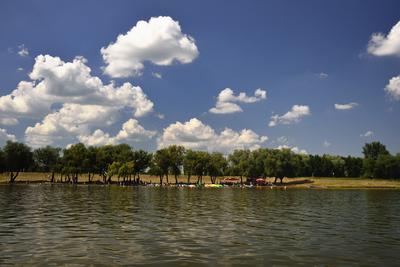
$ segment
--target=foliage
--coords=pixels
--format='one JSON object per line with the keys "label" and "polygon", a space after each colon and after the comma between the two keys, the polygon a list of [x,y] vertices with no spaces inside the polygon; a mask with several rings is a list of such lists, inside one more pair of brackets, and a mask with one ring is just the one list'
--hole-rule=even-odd
{"label": "foliage", "polygon": [[378,142],[367,143],[363,148],[364,158],[349,156],[345,157],[330,155],[307,155],[297,154],[289,149],[272,149],[262,148],[255,150],[236,150],[228,155],[216,152],[186,150],[181,146],[173,145],[150,153],[143,150],[134,150],[127,144],[88,147],[80,143],[71,146],[63,150],[49,146],[32,150],[24,144],[10,141],[0,151],[0,172],[8,172],[10,176],[10,182],[13,182],[21,171],[30,170],[53,173],[51,181],[54,181],[54,172],[61,172],[66,181],[78,182],[79,175],[83,173],[89,173],[89,183],[94,174],[99,174],[103,179],[103,183],[112,182],[112,177],[116,176],[124,182],[133,177],[135,182],[139,181],[141,172],[159,176],[161,185],[164,178],[171,174],[175,176],[175,182],[178,182],[178,177],[182,172],[186,175],[189,184],[191,176],[197,176],[197,183],[202,183],[202,177],[206,175],[210,176],[213,183],[220,177],[230,175],[245,178],[274,177],[282,181],[285,177],[305,177],[309,176],[322,177],[360,177],[400,179],[400,154],[392,155],[388,152],[385,146]]}
{"label": "foliage", "polygon": [[22,143],[16,142],[8,141],[3,149],[4,170],[10,173],[10,183],[14,182],[20,172],[29,169],[33,164],[33,153],[31,152],[31,148],[26,145]]}

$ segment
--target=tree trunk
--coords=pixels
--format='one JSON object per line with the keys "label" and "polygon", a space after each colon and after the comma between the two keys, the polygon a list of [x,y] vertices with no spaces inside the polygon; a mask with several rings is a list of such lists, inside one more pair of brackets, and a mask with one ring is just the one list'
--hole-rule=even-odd
{"label": "tree trunk", "polygon": [[166,181],[168,185],[169,183],[169,181],[168,174],[166,174]]}
{"label": "tree trunk", "polygon": [[241,182],[241,185],[243,185],[243,176],[241,174],[240,178]]}
{"label": "tree trunk", "polygon": [[277,181],[277,177],[275,177],[274,182],[275,185]]}
{"label": "tree trunk", "polygon": [[178,175],[175,174],[175,184],[178,184]]}
{"label": "tree trunk", "polygon": [[187,183],[190,184],[190,180],[191,176],[189,173],[187,176]]}
{"label": "tree trunk", "polygon": [[161,186],[163,183],[163,176],[161,175],[159,175],[160,183]]}
{"label": "tree trunk", "polygon": [[213,184],[215,184],[216,177],[214,176],[210,176],[211,182]]}
{"label": "tree trunk", "polygon": [[55,172],[53,171],[52,173],[50,182],[53,183],[54,183],[55,176]]}
{"label": "tree trunk", "polygon": [[12,172],[10,172],[10,181],[8,182],[13,183],[14,183],[16,179],[19,174],[19,172],[18,170],[15,174]]}

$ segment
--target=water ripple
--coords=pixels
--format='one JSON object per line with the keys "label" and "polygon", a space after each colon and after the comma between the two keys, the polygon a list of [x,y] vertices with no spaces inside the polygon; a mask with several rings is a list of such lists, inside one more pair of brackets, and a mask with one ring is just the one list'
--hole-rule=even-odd
{"label": "water ripple", "polygon": [[161,188],[102,186],[33,185],[2,185],[0,189],[0,265],[72,265],[157,265],[186,266],[243,265],[259,266],[272,265],[372,265],[399,266],[400,262],[398,250],[400,246],[400,192],[387,190],[265,190],[232,188],[214,189]]}

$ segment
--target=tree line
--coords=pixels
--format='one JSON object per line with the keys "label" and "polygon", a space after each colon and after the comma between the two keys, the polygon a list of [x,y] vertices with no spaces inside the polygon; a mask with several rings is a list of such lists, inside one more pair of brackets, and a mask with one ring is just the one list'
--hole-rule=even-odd
{"label": "tree line", "polygon": [[55,183],[55,173],[61,174],[60,182],[78,183],[79,177],[83,174],[87,174],[89,183],[93,182],[94,175],[100,176],[103,183],[112,183],[117,179],[122,183],[136,184],[141,182],[140,174],[149,174],[159,177],[160,184],[170,183],[171,177],[178,183],[178,176],[184,174],[187,178],[188,183],[194,182],[203,183],[203,176],[209,176],[212,183],[216,183],[218,177],[227,176],[235,176],[240,177],[242,183],[244,178],[275,177],[275,183],[279,179],[281,183],[284,177],[358,177],[400,179],[400,154],[391,155],[384,145],[379,142],[366,143],[362,150],[364,157],[325,155],[311,155],[297,154],[289,149],[272,149],[262,148],[255,150],[236,150],[227,155],[217,152],[194,151],[175,144],[152,153],[142,150],[135,150],[127,144],[101,146],[97,147],[91,146],[87,147],[81,143],[76,144],[64,149],[48,146],[32,150],[31,148],[23,143],[8,141],[0,151],[0,172],[8,174],[10,184],[14,182],[20,173],[25,171],[50,173],[49,180]]}

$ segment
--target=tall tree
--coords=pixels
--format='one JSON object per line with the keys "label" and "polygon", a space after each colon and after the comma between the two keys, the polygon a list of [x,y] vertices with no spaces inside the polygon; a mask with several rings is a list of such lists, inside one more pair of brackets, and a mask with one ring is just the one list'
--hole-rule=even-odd
{"label": "tall tree", "polygon": [[348,177],[360,177],[362,173],[362,168],[363,162],[361,158],[349,156],[345,158],[344,157],[345,165],[345,176]]}
{"label": "tall tree", "polygon": [[209,156],[209,161],[207,165],[207,172],[211,179],[212,184],[215,184],[216,182],[217,177],[222,176],[225,174],[227,167],[228,164],[226,159],[223,154],[218,152],[215,152],[210,155]]}
{"label": "tall tree", "polygon": [[190,183],[190,179],[192,175],[193,175],[195,171],[194,170],[196,163],[197,156],[195,151],[189,149],[189,150],[186,151],[185,156],[183,160],[183,167],[185,175],[187,175],[187,183]]}
{"label": "tall tree", "polygon": [[182,146],[172,145],[167,148],[168,152],[169,162],[171,173],[174,175],[175,179],[175,183],[178,184],[178,177],[181,172],[182,167],[185,153],[185,148]]}
{"label": "tall tree", "polygon": [[366,177],[373,178],[382,178],[382,172],[380,169],[384,165],[377,166],[377,161],[380,155],[381,156],[386,156],[390,155],[390,154],[386,148],[387,147],[379,142],[373,142],[371,143],[366,143],[363,148],[363,152],[364,156],[363,165],[364,174],[362,174]]}
{"label": "tall tree", "polygon": [[250,163],[250,151],[248,150],[234,150],[234,152],[228,156],[229,167],[231,175],[240,176],[241,182],[243,185],[243,176],[249,177],[250,175],[250,168],[251,170]]}
{"label": "tall tree", "polygon": [[170,161],[169,152],[167,148],[163,148],[156,151],[153,157],[154,170],[155,169],[156,169],[161,173],[160,177],[160,181],[162,184],[162,179],[165,175],[168,184],[169,182],[168,178],[168,174],[170,167]]}
{"label": "tall tree", "polygon": [[371,143],[366,143],[363,148],[363,152],[365,159],[370,159],[377,160],[379,155],[389,155],[389,153],[385,145],[384,145],[379,142],[373,142]]}
{"label": "tall tree", "polygon": [[61,150],[60,148],[56,148],[49,146],[45,146],[47,147],[39,148],[33,151],[33,158],[40,171],[47,172],[51,172],[51,176],[50,181],[54,183],[55,172],[60,162],[60,154]]}
{"label": "tall tree", "polygon": [[195,154],[195,158],[194,173],[197,177],[198,178],[197,181],[198,184],[202,184],[203,182],[203,176],[207,174],[207,169],[210,161],[210,157],[208,152],[202,151],[196,151]]}
{"label": "tall tree", "polygon": [[107,183],[108,176],[107,172],[109,167],[114,161],[114,146],[110,145],[106,145],[98,148],[96,154],[96,161],[95,168],[98,173],[102,178],[103,179],[103,183]]}
{"label": "tall tree", "polygon": [[62,159],[64,168],[64,172],[67,176],[69,179],[67,180],[72,180],[73,184],[78,182],[78,176],[83,173],[87,171],[85,163],[87,158],[87,153],[88,153],[87,149],[84,144],[80,143],[76,144],[75,144],[68,148],[63,150],[63,157]]}
{"label": "tall tree", "polygon": [[9,172],[9,182],[12,183],[15,181],[21,171],[27,170],[33,163],[33,154],[28,146],[22,143],[8,141],[3,149],[4,156],[5,170]]}
{"label": "tall tree", "polygon": [[133,172],[134,178],[135,178],[137,174],[138,179],[140,179],[140,173],[146,172],[144,171],[149,168],[152,158],[152,154],[147,152],[143,150],[133,151],[133,162],[134,174]]}

